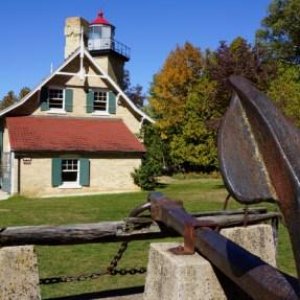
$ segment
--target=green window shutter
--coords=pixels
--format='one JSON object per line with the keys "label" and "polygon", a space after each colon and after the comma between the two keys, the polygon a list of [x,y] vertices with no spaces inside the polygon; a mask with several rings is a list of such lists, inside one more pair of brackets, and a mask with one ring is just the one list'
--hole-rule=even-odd
{"label": "green window shutter", "polygon": [[72,112],[73,110],[73,90],[71,89],[66,89],[65,92],[65,110],[68,112]]}
{"label": "green window shutter", "polygon": [[81,159],[80,160],[80,185],[83,186],[89,186],[90,184],[90,164],[89,159],[83,158]]}
{"label": "green window shutter", "polygon": [[88,113],[92,113],[94,110],[93,104],[94,102],[94,92],[90,90],[87,94],[86,97],[86,112]]}
{"label": "green window shutter", "polygon": [[109,91],[108,104],[108,112],[111,114],[116,114],[116,98],[115,94],[111,91]]}
{"label": "green window shutter", "polygon": [[60,158],[53,158],[52,161],[52,186],[54,187],[58,186],[62,184],[62,159]]}
{"label": "green window shutter", "polygon": [[44,111],[49,110],[48,93],[48,88],[46,87],[42,87],[40,94],[41,111]]}

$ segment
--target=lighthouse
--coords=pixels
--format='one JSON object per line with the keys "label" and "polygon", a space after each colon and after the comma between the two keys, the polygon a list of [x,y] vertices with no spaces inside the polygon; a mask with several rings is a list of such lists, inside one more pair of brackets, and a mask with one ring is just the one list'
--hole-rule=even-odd
{"label": "lighthouse", "polygon": [[124,44],[120,42],[115,39],[115,26],[108,21],[104,16],[104,12],[100,11],[95,19],[89,24],[87,46],[89,51],[94,58],[100,65],[105,67],[105,69],[110,70],[111,74],[121,86],[123,82],[124,66],[125,62],[129,61],[130,57],[130,48]]}
{"label": "lighthouse", "polygon": [[85,46],[88,50],[94,59],[103,70],[112,77],[117,84],[121,87],[123,86],[124,76],[124,65],[130,58],[130,48],[114,38],[116,30],[115,26],[104,17],[103,11],[100,11],[95,19],[89,22],[82,18],[77,17],[73,17],[66,19],[65,32],[66,41],[65,50],[65,58],[72,54],[80,45],[80,36],[82,29],[85,33]]}

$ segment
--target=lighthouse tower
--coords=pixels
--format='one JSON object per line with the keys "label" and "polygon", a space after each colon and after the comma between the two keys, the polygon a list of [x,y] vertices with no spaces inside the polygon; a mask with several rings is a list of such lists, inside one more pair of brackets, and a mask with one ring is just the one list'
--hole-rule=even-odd
{"label": "lighthouse tower", "polygon": [[87,46],[89,51],[94,58],[101,67],[108,72],[109,75],[122,87],[123,82],[124,68],[124,64],[129,60],[130,56],[130,48],[115,39],[115,26],[111,24],[108,20],[104,18],[104,12],[100,11],[96,19],[91,22],[88,27],[88,35]]}

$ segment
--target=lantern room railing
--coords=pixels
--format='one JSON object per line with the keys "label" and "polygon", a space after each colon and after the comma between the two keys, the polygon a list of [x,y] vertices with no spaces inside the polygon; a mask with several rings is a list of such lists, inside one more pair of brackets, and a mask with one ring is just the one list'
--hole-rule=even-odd
{"label": "lantern room railing", "polygon": [[88,50],[91,51],[112,50],[123,56],[128,59],[130,58],[130,53],[131,49],[129,47],[122,43],[114,39],[108,38],[102,38],[100,39],[89,39],[88,44]]}

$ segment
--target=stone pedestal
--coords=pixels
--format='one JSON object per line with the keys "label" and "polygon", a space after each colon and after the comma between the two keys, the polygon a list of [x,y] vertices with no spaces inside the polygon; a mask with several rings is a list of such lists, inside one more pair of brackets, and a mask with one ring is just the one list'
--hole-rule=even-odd
{"label": "stone pedestal", "polygon": [[[178,245],[178,243],[161,243],[157,244],[151,244],[149,256],[148,269],[145,287],[144,300],[207,300],[226,299],[224,291],[214,270],[209,262],[197,253],[189,256],[179,256],[173,254],[167,250]],[[262,224],[248,227],[240,227],[221,230],[222,234],[261,258],[271,265],[276,266],[276,254],[271,225]]]}
{"label": "stone pedestal", "polygon": [[37,258],[33,246],[23,246],[21,247],[6,247],[0,249],[0,299],[21,300],[36,300],[41,299],[39,285],[39,280]]}

